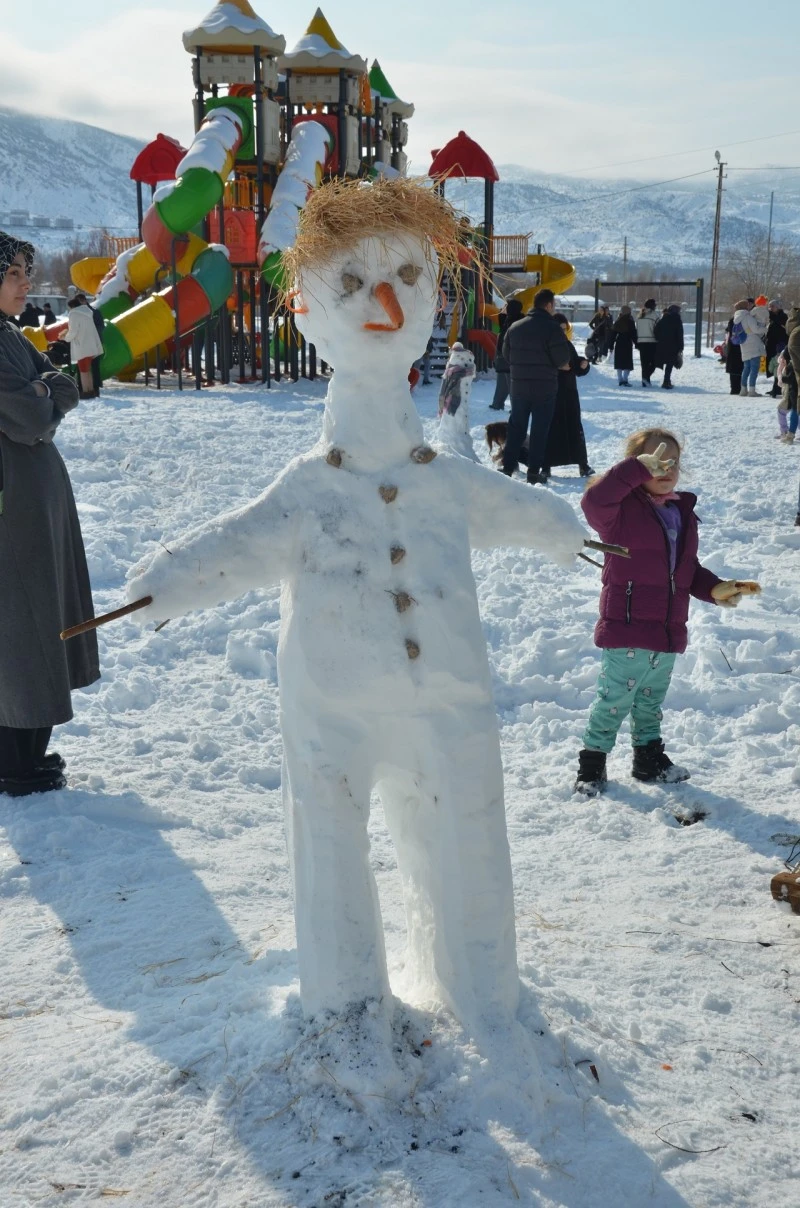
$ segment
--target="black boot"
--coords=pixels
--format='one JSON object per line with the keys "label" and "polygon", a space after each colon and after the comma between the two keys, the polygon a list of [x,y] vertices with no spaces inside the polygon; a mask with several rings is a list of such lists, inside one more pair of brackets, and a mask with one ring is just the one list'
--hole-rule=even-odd
{"label": "black boot", "polygon": [[64,788],[67,782],[61,771],[57,769],[47,769],[39,768],[29,772],[21,773],[15,776],[4,777],[0,778],[0,794],[6,794],[13,797],[18,797],[47,792]]}
{"label": "black boot", "polygon": [[66,760],[57,752],[52,752],[44,755],[35,764],[37,770],[55,771],[60,772],[66,768]]}
{"label": "black boot", "polygon": [[573,791],[589,797],[595,796],[603,792],[607,784],[606,763],[606,753],[588,749],[582,749],[579,753],[579,767]]}
{"label": "black boot", "polygon": [[663,740],[655,739],[642,746],[634,746],[633,753],[632,776],[638,780],[646,782],[658,781],[668,783],[676,783],[690,778],[690,771],[673,763],[665,753]]}

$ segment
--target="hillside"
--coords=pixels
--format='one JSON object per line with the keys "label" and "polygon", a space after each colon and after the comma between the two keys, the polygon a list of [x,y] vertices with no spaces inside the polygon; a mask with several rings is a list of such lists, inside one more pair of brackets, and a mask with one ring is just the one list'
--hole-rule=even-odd
{"label": "hillside", "polygon": [[[496,231],[500,234],[527,233],[550,250],[589,268],[600,259],[621,258],[623,238],[627,236],[629,260],[697,269],[709,261],[714,217],[715,173],[660,188],[637,180],[591,180],[543,173],[515,165],[501,165],[495,200]],[[35,229],[34,240],[46,250],[56,250],[87,234],[89,228],[102,227],[119,234],[133,234],[136,227],[135,187],[128,177],[131,164],[141,146],[136,140],[78,122],[32,116],[0,106],[0,220],[18,232],[20,228],[8,220],[13,209],[71,220],[76,230]],[[773,228],[775,236],[800,240],[800,173],[731,173],[727,180],[723,211],[723,244],[739,244],[768,225],[770,194],[778,175]],[[448,198],[479,221],[483,214],[483,182],[452,181],[447,188]]]}
{"label": "hillside", "polygon": [[[627,235],[629,260],[697,267],[710,260],[716,196],[716,174],[659,188],[637,180],[586,180],[537,172],[515,165],[501,165],[495,195],[495,227],[497,234],[532,233],[534,241],[574,262],[613,257],[621,259],[623,240]],[[733,173],[727,178],[723,202],[722,243],[727,246],[738,245],[768,227],[771,189],[775,188],[775,173]],[[781,174],[781,190],[776,192],[773,219],[774,238],[800,240],[800,174]],[[483,214],[483,182],[454,182],[448,186],[448,197],[479,221]]]}
{"label": "hillside", "polygon": [[19,226],[9,221],[9,212],[19,210],[46,217],[71,219],[75,229],[51,230],[39,227],[30,233],[38,247],[52,252],[71,243],[90,227],[105,227],[120,235],[136,234],[136,187],[129,177],[130,167],[142,144],[136,140],[118,135],[87,124],[48,117],[33,116],[0,106],[0,218],[16,233],[22,233]]}

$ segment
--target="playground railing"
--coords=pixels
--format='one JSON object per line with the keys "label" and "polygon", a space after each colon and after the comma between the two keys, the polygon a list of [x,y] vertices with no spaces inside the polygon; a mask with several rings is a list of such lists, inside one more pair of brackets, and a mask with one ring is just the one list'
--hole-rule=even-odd
{"label": "playground railing", "polygon": [[528,254],[530,235],[514,235],[512,236],[494,236],[491,240],[491,261],[494,267],[512,267],[524,269]]}

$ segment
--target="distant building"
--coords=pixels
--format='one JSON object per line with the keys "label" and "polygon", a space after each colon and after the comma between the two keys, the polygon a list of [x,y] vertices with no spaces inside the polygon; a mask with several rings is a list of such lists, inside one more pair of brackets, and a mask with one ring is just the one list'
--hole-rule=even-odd
{"label": "distant building", "polygon": [[29,211],[13,210],[8,213],[8,223],[12,226],[29,226]]}
{"label": "distant building", "polygon": [[73,230],[75,226],[74,219],[62,216],[59,216],[52,219],[52,224],[53,228],[61,230]]}

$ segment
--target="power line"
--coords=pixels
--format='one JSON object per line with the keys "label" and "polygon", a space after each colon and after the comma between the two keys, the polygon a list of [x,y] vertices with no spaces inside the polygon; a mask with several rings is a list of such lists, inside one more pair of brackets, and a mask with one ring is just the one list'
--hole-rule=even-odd
{"label": "power line", "polygon": [[564,206],[580,206],[601,198],[611,198],[629,194],[648,189],[662,186],[707,174],[717,170],[708,168],[700,171],[665,180],[632,187],[627,189],[597,193],[581,199],[569,200],[562,200],[558,202],[554,202],[537,207],[537,211],[552,208],[560,208]]}
{"label": "power line", "polygon": [[702,147],[625,161],[619,161],[609,164],[597,165],[558,174],[570,176],[576,175],[595,170],[603,170],[609,168],[651,162],[667,158],[671,158],[713,150],[718,147],[731,147],[751,144],[774,139],[794,136],[800,133],[800,129],[776,134],[731,142],[719,142]]}

